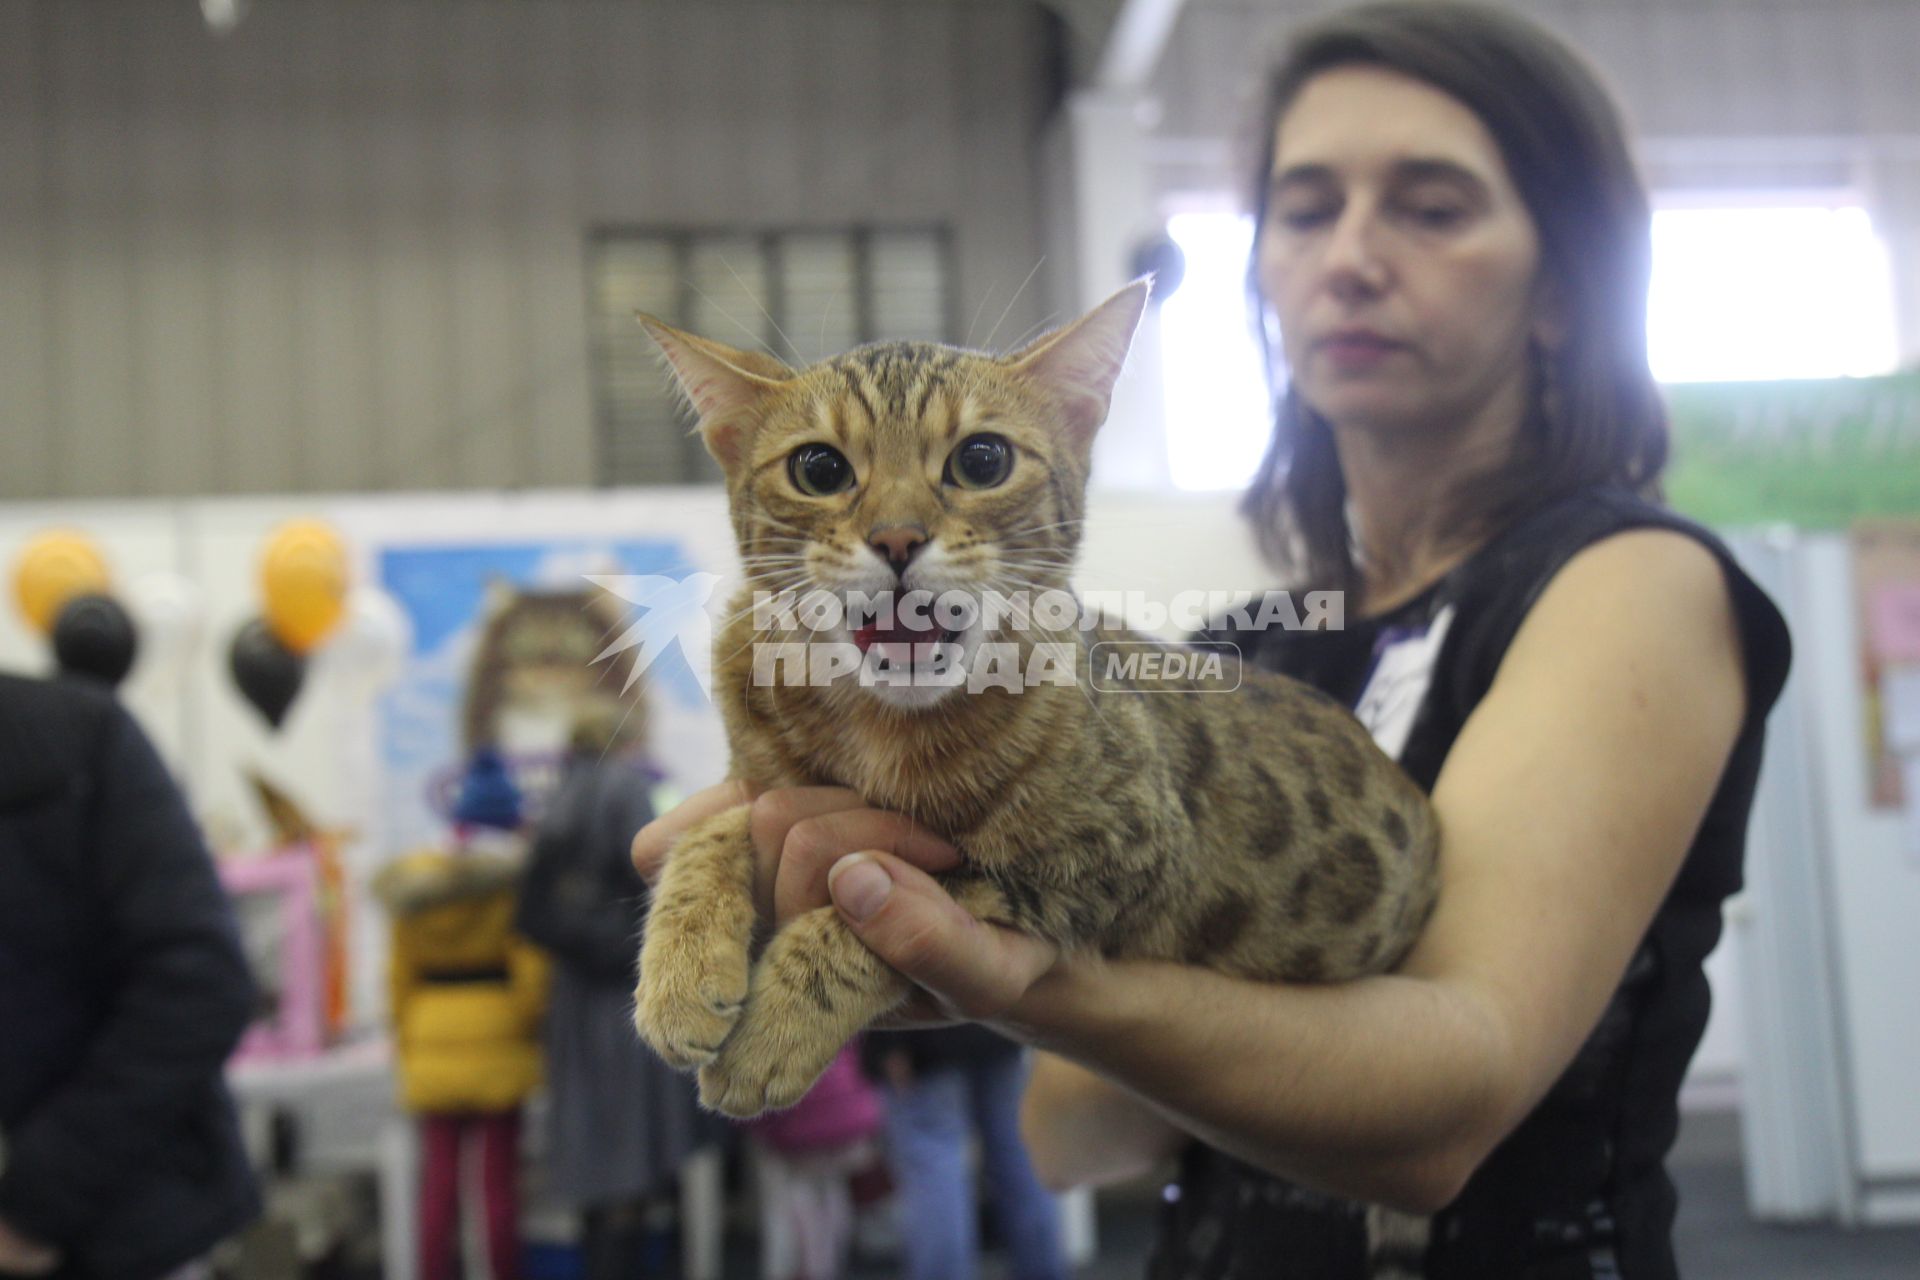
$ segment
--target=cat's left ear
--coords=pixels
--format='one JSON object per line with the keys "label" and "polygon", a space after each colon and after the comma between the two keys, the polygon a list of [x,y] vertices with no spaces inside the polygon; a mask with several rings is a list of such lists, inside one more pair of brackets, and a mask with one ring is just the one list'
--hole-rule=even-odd
{"label": "cat's left ear", "polygon": [[1051,394],[1063,413],[1063,422],[1076,444],[1085,449],[1106,418],[1114,386],[1149,297],[1150,281],[1142,278],[1131,283],[1068,326],[1042,338],[1009,358],[1014,369],[1027,375]]}
{"label": "cat's left ear", "polygon": [[700,420],[700,430],[707,447],[730,476],[743,458],[746,446],[745,429],[749,415],[794,374],[783,363],[763,353],[746,351],[681,331],[641,312],[635,317],[661,349]]}

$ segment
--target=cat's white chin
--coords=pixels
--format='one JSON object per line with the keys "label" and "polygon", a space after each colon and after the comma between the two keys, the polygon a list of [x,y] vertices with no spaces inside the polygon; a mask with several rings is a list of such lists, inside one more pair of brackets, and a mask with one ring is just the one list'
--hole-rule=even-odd
{"label": "cat's white chin", "polygon": [[928,710],[947,699],[966,694],[966,685],[963,681],[956,685],[910,684],[871,684],[862,686],[862,692],[897,710],[920,711]]}
{"label": "cat's white chin", "polygon": [[846,683],[856,683],[862,693],[875,697],[885,705],[900,710],[926,710],[967,689],[970,665],[982,637],[978,626],[955,632],[944,632],[938,645],[889,643],[873,644],[861,652],[861,670],[842,678]]}

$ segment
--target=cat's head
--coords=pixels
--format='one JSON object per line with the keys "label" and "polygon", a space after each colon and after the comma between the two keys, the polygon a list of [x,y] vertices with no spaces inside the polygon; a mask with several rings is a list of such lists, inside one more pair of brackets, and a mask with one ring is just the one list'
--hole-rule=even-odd
{"label": "cat's head", "polygon": [[[824,591],[842,600],[923,593],[933,599],[1008,597],[1063,591],[1078,547],[1091,449],[1149,291],[1142,280],[1127,287],[1076,321],[1015,353],[999,356],[923,343],[872,344],[796,372],[765,354],[737,350],[642,317],[699,416],[703,439],[724,470],[740,554],[755,588],[771,593]],[[990,635],[983,618],[956,629],[938,625],[938,616],[847,628],[839,638],[865,653],[899,651],[906,661],[915,645],[936,641],[964,653]],[[879,692],[898,705],[928,705],[938,695],[896,688]]]}

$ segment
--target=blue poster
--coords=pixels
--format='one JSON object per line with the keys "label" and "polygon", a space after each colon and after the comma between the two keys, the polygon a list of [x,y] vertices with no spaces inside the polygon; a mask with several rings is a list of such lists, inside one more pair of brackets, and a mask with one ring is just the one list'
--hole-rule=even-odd
{"label": "blue poster", "polygon": [[[483,747],[503,755],[533,817],[583,716],[610,716],[619,729],[647,742],[708,740],[717,721],[695,668],[679,644],[643,643],[648,595],[628,588],[633,581],[710,586],[714,575],[700,573],[677,540],[653,538],[389,546],[378,554],[379,579],[412,621],[413,646],[401,675],[382,700],[379,747],[387,848],[392,854],[446,840],[452,795],[475,752]],[[663,762],[669,775],[692,771],[685,784],[702,785],[717,770],[708,750]]]}

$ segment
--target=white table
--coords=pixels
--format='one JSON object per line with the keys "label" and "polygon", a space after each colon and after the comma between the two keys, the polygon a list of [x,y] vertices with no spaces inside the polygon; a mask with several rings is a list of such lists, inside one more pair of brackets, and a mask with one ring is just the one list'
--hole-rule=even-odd
{"label": "white table", "polygon": [[415,1280],[417,1257],[415,1238],[416,1145],[413,1122],[394,1105],[395,1087],[389,1042],[383,1038],[370,1038],[338,1046],[314,1057],[279,1060],[253,1059],[229,1068],[228,1079],[241,1108],[250,1143],[258,1153],[265,1150],[273,1114],[291,1114],[298,1126],[297,1160],[302,1170],[371,1173],[377,1178],[381,1221],[383,1268],[387,1280]]}

